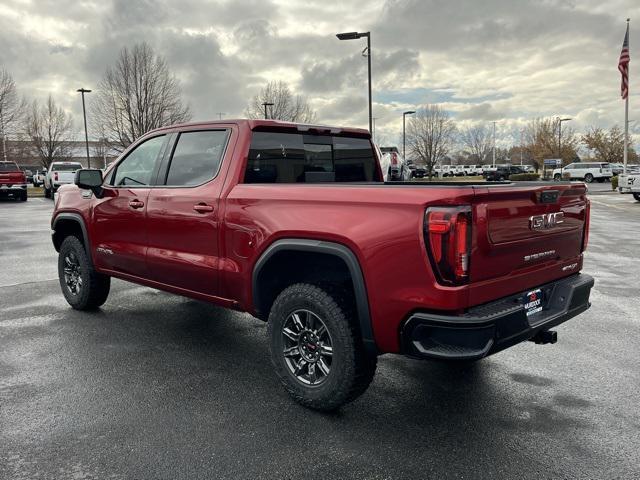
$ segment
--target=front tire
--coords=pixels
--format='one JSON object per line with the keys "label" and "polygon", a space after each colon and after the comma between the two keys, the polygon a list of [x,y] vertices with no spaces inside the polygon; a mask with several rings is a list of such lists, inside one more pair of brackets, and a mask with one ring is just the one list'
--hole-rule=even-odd
{"label": "front tire", "polygon": [[636,201],[640,202],[640,193],[633,193],[633,196]]}
{"label": "front tire", "polygon": [[587,173],[584,178],[584,181],[587,183],[592,183],[594,179],[593,175],[589,173]]}
{"label": "front tire", "polygon": [[561,179],[561,175],[559,174],[555,174],[554,177],[554,181],[560,181]]}
{"label": "front tire", "polygon": [[20,200],[24,202],[27,201],[28,197],[28,193],[25,191],[23,192],[21,192],[20,199]]}
{"label": "front tire", "polygon": [[376,357],[366,352],[356,322],[354,309],[337,291],[299,282],[283,290],[273,304],[269,317],[268,332],[272,363],[281,382],[290,395],[298,402],[307,407],[322,411],[332,411],[360,396],[365,391],[372,380],[376,367]]}
{"label": "front tire", "polygon": [[104,304],[109,294],[110,288],[110,277],[99,273],[93,269],[83,245],[76,236],[67,236],[60,246],[58,265],[59,282],[64,296],[71,307],[77,310],[93,310]]}

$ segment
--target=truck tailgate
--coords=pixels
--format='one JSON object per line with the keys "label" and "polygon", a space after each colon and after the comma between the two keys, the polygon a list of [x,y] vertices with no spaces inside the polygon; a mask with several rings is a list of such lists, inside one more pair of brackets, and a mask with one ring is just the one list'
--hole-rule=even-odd
{"label": "truck tailgate", "polygon": [[25,184],[25,175],[21,172],[5,172],[0,174],[0,184],[5,184],[5,185],[9,184],[13,185],[14,184]]}
{"label": "truck tailgate", "polygon": [[[581,266],[581,256],[588,209],[585,184],[566,184],[553,185],[517,184],[476,187],[474,199],[475,233],[470,265],[470,275],[471,285],[476,287],[484,283],[498,285],[492,280],[509,279],[505,284],[501,282],[504,294],[517,291],[576,273]],[[482,301],[483,296],[477,288],[471,288],[471,303]]]}

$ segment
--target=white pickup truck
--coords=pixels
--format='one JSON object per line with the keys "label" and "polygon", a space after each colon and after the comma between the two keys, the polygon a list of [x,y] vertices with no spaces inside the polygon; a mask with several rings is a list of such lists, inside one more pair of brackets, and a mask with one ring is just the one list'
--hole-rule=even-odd
{"label": "white pickup truck", "polygon": [[618,191],[622,194],[632,194],[635,200],[640,202],[640,170],[634,170],[628,170],[626,174],[622,174],[622,173],[618,175]]}
{"label": "white pickup truck", "polygon": [[50,166],[44,178],[44,194],[46,198],[52,198],[55,193],[60,186],[66,184],[73,184],[76,171],[83,168],[82,164],[78,162],[53,162]]}

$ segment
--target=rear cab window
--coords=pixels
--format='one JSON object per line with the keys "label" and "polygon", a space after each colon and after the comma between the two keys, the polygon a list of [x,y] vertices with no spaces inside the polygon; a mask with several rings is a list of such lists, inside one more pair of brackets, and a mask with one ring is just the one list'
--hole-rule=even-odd
{"label": "rear cab window", "polygon": [[79,163],[63,163],[61,164],[53,164],[51,167],[51,171],[56,172],[54,171],[61,172],[70,172],[82,169],[82,165]]}
{"label": "rear cab window", "polygon": [[0,172],[16,172],[20,171],[20,170],[16,163],[12,162],[0,162]]}
{"label": "rear cab window", "polygon": [[376,157],[370,140],[365,138],[331,135],[315,135],[300,133],[290,133],[255,131],[253,134],[243,183],[314,183],[337,182],[379,182]]}

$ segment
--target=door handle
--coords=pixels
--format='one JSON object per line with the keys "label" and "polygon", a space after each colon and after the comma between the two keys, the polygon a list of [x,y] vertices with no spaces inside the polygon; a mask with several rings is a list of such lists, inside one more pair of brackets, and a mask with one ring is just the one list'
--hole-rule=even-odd
{"label": "door handle", "polygon": [[196,212],[201,213],[213,212],[215,207],[202,203],[199,204],[195,204],[193,208]]}
{"label": "door handle", "polygon": [[131,208],[138,209],[143,207],[144,205],[145,204],[141,201],[137,200],[132,200],[128,203]]}

